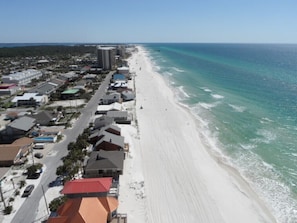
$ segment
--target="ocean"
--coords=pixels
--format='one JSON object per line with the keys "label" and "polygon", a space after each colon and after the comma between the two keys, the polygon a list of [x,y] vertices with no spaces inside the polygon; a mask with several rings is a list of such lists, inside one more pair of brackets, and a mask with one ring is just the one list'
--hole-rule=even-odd
{"label": "ocean", "polygon": [[220,154],[228,164],[236,168],[265,202],[279,222],[288,223],[297,223],[297,86],[297,45],[259,44],[193,44],[156,43],[152,44],[143,44],[153,64],[155,70],[163,76],[174,91],[178,102],[189,109],[197,119],[203,140],[215,154]]}

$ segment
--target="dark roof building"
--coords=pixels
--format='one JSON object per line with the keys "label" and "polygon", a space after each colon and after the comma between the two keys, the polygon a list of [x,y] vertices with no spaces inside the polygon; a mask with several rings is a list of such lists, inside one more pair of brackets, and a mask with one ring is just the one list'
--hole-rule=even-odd
{"label": "dark roof building", "polygon": [[98,150],[115,151],[119,151],[124,149],[124,137],[117,135],[104,131],[102,133],[94,147],[94,150],[100,151]]}
{"label": "dark roof building", "polygon": [[125,158],[124,151],[106,151],[103,150],[99,151],[94,151],[90,154],[90,158],[88,159],[87,163],[84,168],[84,176],[85,178],[106,177],[112,177],[116,180],[120,179],[119,178],[119,175],[123,174],[124,160]]}
{"label": "dark roof building", "polygon": [[55,116],[51,113],[53,112],[46,111],[42,111],[37,114],[32,115],[31,117],[35,119],[36,120],[36,124],[43,125],[41,126],[46,126],[50,124],[52,122],[53,122]]}
{"label": "dark roof building", "polygon": [[35,119],[30,117],[24,116],[21,117],[16,119],[7,125],[5,129],[3,129],[0,133],[0,141],[3,143],[10,143],[19,138],[23,137],[31,131],[35,125]]}
{"label": "dark roof building", "polygon": [[89,137],[89,141],[92,143],[96,143],[101,137],[104,133],[105,132],[106,132],[116,135],[121,135],[121,129],[117,126],[111,124],[103,127],[99,130],[95,130]]}
{"label": "dark roof building", "polygon": [[112,124],[114,121],[114,119],[110,117],[108,117],[104,115],[105,116],[102,116],[98,118],[95,119],[94,124],[94,129],[100,129],[105,126]]}

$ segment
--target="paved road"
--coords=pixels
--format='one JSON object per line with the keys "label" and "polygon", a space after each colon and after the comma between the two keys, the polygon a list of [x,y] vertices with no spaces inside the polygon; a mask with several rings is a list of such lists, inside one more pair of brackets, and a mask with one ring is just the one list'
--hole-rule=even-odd
{"label": "paved road", "polygon": [[109,83],[112,73],[109,73],[108,75],[94,95],[83,109],[81,109],[81,114],[80,118],[76,121],[73,127],[64,131],[64,137],[66,137],[62,142],[58,143],[54,146],[52,150],[55,155],[46,157],[43,162],[46,167],[45,171],[41,176],[40,184],[33,190],[33,192],[26,200],[15,215],[12,221],[14,223],[20,223],[27,222],[25,223],[37,222],[41,222],[36,218],[38,206],[40,199],[43,199],[42,186],[43,186],[45,193],[48,189],[48,184],[56,178],[56,168],[62,164],[61,157],[65,156],[68,153],[67,148],[69,142],[75,142],[78,135],[82,133],[85,128],[89,125],[90,119],[96,111],[98,104],[100,98],[104,95]]}

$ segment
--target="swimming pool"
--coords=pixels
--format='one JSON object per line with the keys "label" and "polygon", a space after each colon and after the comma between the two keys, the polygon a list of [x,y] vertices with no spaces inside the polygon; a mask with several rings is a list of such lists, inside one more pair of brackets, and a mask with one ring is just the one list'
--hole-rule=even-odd
{"label": "swimming pool", "polygon": [[45,142],[56,142],[57,138],[56,136],[39,136],[41,137],[36,137],[34,138],[34,142],[38,143]]}

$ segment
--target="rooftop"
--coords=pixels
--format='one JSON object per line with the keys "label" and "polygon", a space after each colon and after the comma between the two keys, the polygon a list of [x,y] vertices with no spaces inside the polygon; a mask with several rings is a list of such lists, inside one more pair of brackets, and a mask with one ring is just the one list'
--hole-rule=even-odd
{"label": "rooftop", "polygon": [[79,179],[66,182],[63,189],[61,193],[64,194],[72,194],[89,193],[93,193],[108,192],[110,189],[112,183],[112,179],[111,177],[107,177],[105,178],[95,178]]}

